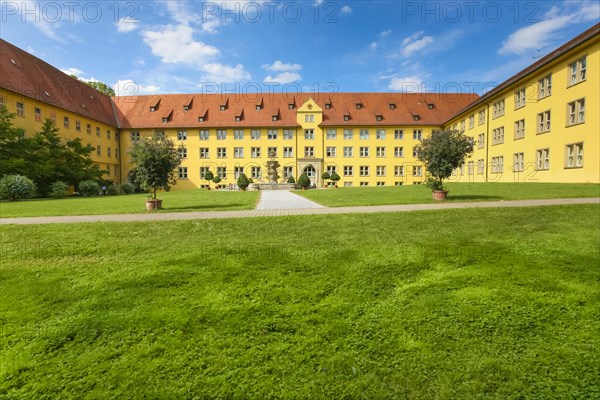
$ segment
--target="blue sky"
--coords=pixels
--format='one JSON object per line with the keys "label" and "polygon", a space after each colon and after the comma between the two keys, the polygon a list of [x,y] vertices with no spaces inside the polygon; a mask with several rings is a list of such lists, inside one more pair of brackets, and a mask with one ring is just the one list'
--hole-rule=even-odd
{"label": "blue sky", "polygon": [[410,1],[214,1],[66,1],[46,2],[1,0],[0,4],[2,16],[0,36],[62,70],[71,72],[84,79],[102,81],[114,86],[120,95],[163,93],[264,92],[304,92],[471,91],[481,94],[598,22],[600,14],[600,2],[591,0],[547,1],[440,1],[436,2]]}

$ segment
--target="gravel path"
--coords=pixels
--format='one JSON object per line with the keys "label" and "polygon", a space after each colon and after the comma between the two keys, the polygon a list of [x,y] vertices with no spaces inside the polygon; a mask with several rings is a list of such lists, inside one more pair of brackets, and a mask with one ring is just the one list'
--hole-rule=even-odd
{"label": "gravel path", "polygon": [[287,190],[270,190],[266,191],[261,191],[261,195],[260,200],[255,210],[279,210],[302,209],[313,209],[322,208],[324,207],[305,198],[295,194]]}
{"label": "gravel path", "polygon": [[100,222],[168,221],[175,220],[210,219],[237,218],[266,217],[296,215],[332,214],[367,213],[400,212],[434,210],[477,208],[504,208],[521,207],[552,206],[578,204],[600,204],[600,198],[571,198],[567,199],[519,200],[511,201],[459,202],[398,205],[370,206],[364,206],[329,208],[325,207],[315,208],[296,208],[284,209],[228,211],[191,212],[171,213],[119,214],[105,215],[79,216],[30,217],[24,218],[0,218],[0,225],[15,224],[41,224],[64,223]]}

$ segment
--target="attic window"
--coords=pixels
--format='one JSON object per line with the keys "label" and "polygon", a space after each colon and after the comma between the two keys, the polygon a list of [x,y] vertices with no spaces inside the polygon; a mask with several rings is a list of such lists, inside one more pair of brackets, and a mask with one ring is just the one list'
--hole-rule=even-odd
{"label": "attic window", "polygon": [[389,109],[396,109],[396,104],[392,103],[389,104]]}
{"label": "attic window", "polygon": [[413,115],[413,119],[414,121],[418,121],[420,120],[420,116],[418,115]]}
{"label": "attic window", "polygon": [[240,122],[241,120],[241,116],[235,116],[235,120],[236,122]]}
{"label": "attic window", "polygon": [[200,116],[199,118],[198,116],[198,122],[203,122],[205,121],[205,117],[204,116]]}
{"label": "attic window", "polygon": [[383,118],[382,115],[376,115],[376,121],[382,121]]}
{"label": "attic window", "polygon": [[362,107],[362,103],[356,103],[356,109],[361,109]]}
{"label": "attic window", "polygon": [[428,103],[427,105],[429,110],[431,110],[435,108],[435,105],[432,103]]}
{"label": "attic window", "polygon": [[348,121],[350,120],[350,116],[348,115],[344,115],[343,117],[344,121]]}
{"label": "attic window", "polygon": [[294,109],[295,107],[296,106],[292,103],[288,104],[288,106],[289,109]]}
{"label": "attic window", "polygon": [[256,105],[255,109],[257,110],[255,111],[259,111],[263,108],[262,107],[261,105]]}
{"label": "attic window", "polygon": [[168,117],[163,117],[162,119],[162,123],[164,124],[168,122]]}
{"label": "attic window", "polygon": [[150,106],[150,112],[155,112],[156,111],[156,107],[154,106]]}
{"label": "attic window", "polygon": [[185,112],[189,111],[189,107],[190,109],[189,105],[184,105],[183,107],[183,111]]}
{"label": "attic window", "polygon": [[226,105],[221,105],[220,107],[220,111],[225,111],[226,109]]}
{"label": "attic window", "polygon": [[278,116],[277,115],[273,115],[272,117],[272,121],[277,121],[278,120]]}
{"label": "attic window", "polygon": [[330,109],[331,107],[331,103],[326,103],[325,106],[326,109]]}

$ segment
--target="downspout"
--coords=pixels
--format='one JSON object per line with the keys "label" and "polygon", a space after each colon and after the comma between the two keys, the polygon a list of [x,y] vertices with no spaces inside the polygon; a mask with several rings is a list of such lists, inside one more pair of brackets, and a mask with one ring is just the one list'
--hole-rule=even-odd
{"label": "downspout", "polygon": [[489,164],[488,165],[489,159],[489,140],[490,142],[489,133],[489,129],[491,116],[489,111],[490,109],[490,105],[489,103],[485,103],[487,107],[487,111],[485,139],[486,147],[485,162],[484,166],[485,170],[485,180],[486,184],[488,182]]}

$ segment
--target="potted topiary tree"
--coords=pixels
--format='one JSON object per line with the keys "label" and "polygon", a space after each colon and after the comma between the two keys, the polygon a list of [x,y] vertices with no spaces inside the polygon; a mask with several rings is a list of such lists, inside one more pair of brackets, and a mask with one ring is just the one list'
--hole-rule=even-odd
{"label": "potted topiary tree", "polygon": [[296,182],[293,176],[291,176],[287,179],[287,183],[290,184],[295,184]]}
{"label": "potted topiary tree", "polygon": [[341,178],[336,172],[333,172],[330,177],[331,181],[334,183],[334,187],[336,188],[338,187],[338,183]]}
{"label": "potted topiary tree", "polygon": [[306,173],[302,173],[300,177],[298,179],[298,185],[304,190],[306,190],[311,184],[311,183],[310,179]]}
{"label": "potted topiary tree", "polygon": [[237,180],[237,184],[239,188],[243,191],[247,191],[246,190],[250,183],[247,177],[244,173],[241,173]]}
{"label": "potted topiary tree", "polygon": [[327,180],[330,180],[330,175],[326,170],[321,176],[321,177],[323,181],[323,185],[324,187],[327,186]]}
{"label": "potted topiary tree", "polygon": [[210,190],[210,182],[214,179],[214,175],[211,171],[207,171],[204,175],[203,179],[207,181],[208,183],[208,190]]}
{"label": "potted topiary tree", "polygon": [[160,187],[166,191],[170,191],[170,186],[176,184],[176,170],[179,166],[181,161],[177,149],[172,141],[165,137],[158,136],[143,138],[135,142],[132,146],[129,151],[131,161],[136,180],[141,184],[144,189],[153,191],[151,199],[146,199],[146,209],[150,211],[162,208],[162,200],[156,198],[156,192]]}
{"label": "potted topiary tree", "polygon": [[433,131],[430,137],[422,140],[418,148],[418,159],[423,162],[426,169],[429,175],[425,182],[427,187],[432,188],[433,200],[443,200],[447,198],[448,191],[443,187],[443,180],[449,178],[454,170],[464,165],[466,159],[473,151],[473,139],[456,130],[445,130],[443,131]]}
{"label": "potted topiary tree", "polygon": [[[214,176],[212,180],[215,184],[216,185],[218,185],[218,183],[220,183],[222,179],[217,175],[218,176]],[[217,188],[215,185],[215,189],[217,189]]]}

